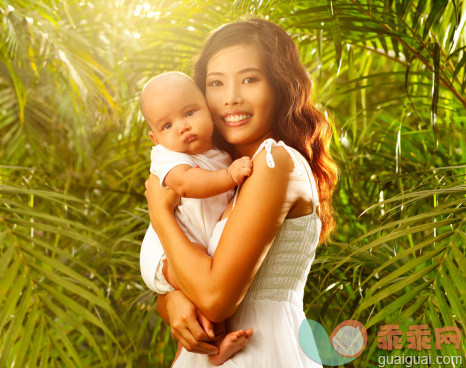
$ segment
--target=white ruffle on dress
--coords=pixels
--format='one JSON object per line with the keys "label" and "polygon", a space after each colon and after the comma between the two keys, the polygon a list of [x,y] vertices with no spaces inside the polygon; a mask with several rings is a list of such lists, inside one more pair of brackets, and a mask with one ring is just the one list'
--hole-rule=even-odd
{"label": "white ruffle on dress", "polygon": [[[221,367],[236,368],[317,368],[323,366],[309,358],[303,351],[299,343],[298,334],[301,323],[306,319],[303,309],[304,288],[315,254],[321,229],[321,222],[316,212],[319,202],[315,181],[308,163],[299,152],[283,143],[268,139],[262,143],[256,153],[265,147],[268,167],[275,167],[272,154],[272,146],[277,145],[283,146],[291,156],[295,165],[285,200],[294,202],[297,197],[307,196],[313,200],[313,213],[302,217],[285,219],[265,259],[237,311],[228,320],[228,331],[252,328],[254,332],[246,346],[221,365]],[[183,349],[173,368],[191,368],[214,367],[209,363],[207,355],[191,353]],[[227,219],[223,219],[217,223],[208,246],[209,255],[214,253]]]}

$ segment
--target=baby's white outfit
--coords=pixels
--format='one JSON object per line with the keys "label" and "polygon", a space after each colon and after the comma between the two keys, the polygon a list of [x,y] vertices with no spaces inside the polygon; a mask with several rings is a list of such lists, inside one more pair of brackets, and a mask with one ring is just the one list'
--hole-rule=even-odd
{"label": "baby's white outfit", "polygon": [[[206,198],[188,198],[182,197],[175,212],[175,216],[180,226],[191,242],[199,243],[207,247],[216,225],[234,194],[233,190],[215,196]],[[232,163],[231,157],[227,153],[217,149],[211,149],[201,154],[189,154],[172,151],[160,145],[152,147],[150,172],[159,177],[162,188],[167,188],[164,182],[166,176],[170,170],[179,165],[187,165],[213,171],[225,169]],[[150,224],[142,244],[140,254],[140,267],[143,280],[150,289],[160,294],[167,293],[175,289],[164,279],[162,271],[162,262],[165,258],[164,251],[159,239]]]}

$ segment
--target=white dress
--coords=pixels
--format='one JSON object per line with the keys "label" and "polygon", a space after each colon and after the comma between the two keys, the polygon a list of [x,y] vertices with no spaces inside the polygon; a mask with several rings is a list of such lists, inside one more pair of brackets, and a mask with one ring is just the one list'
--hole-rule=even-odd
{"label": "white dress", "polygon": [[[277,143],[270,138],[262,143],[256,154],[263,148],[267,150],[266,159],[269,167],[275,167],[271,150],[272,145],[281,145],[290,153],[295,166],[285,200],[294,201],[299,196],[307,195],[313,202],[313,213],[302,217],[285,219],[265,259],[248,290],[239,308],[228,320],[228,331],[252,328],[254,332],[246,346],[221,365],[221,367],[250,368],[317,368],[323,366],[307,357],[299,345],[298,334],[301,323],[306,319],[303,309],[304,288],[315,254],[321,228],[321,222],[316,212],[319,201],[315,181],[308,163],[299,152],[281,142]],[[191,353],[183,348],[181,353],[175,363],[174,368],[191,368],[214,367],[209,363],[207,355]],[[208,247],[209,254],[214,253],[227,219],[223,219],[217,223]]]}

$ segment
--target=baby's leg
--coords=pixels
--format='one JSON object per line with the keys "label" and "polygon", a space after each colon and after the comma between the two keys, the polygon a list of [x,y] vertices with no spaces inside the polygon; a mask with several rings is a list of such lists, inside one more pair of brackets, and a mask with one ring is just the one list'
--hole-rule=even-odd
{"label": "baby's leg", "polygon": [[226,322],[227,321],[223,321],[215,324],[215,330],[216,334],[215,341],[217,346],[219,350],[218,354],[209,356],[209,360],[211,364],[217,366],[222,364],[237,352],[243,348],[247,344],[249,337],[253,334],[253,330],[250,328],[247,330],[238,330],[233,332],[227,333]]}
{"label": "baby's leg", "polygon": [[[162,270],[164,276],[168,283],[172,285],[176,290],[180,289],[178,284],[175,279],[166,259],[163,261],[163,265]],[[198,249],[204,253],[208,254],[207,249],[202,245],[198,243],[192,243],[193,246]]]}

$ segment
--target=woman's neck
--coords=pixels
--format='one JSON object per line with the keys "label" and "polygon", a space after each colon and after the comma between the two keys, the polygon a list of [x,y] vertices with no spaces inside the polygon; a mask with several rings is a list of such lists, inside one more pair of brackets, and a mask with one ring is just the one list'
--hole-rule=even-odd
{"label": "woman's neck", "polygon": [[234,145],[233,147],[235,151],[235,158],[239,158],[245,156],[252,158],[255,153],[260,146],[266,139],[271,138],[276,139],[273,133],[271,132],[270,132],[261,137],[261,138],[249,143],[241,144]]}

